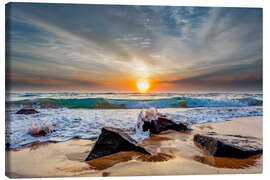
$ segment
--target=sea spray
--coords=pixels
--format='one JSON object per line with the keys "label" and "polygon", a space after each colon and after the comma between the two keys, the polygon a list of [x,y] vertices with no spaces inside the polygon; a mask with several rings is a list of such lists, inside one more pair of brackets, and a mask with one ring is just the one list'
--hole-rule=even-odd
{"label": "sea spray", "polygon": [[29,134],[32,136],[46,136],[52,133],[54,131],[47,125],[40,126],[35,120],[32,124],[32,126],[29,130]]}
{"label": "sea spray", "polygon": [[159,114],[156,108],[150,108],[140,111],[140,112],[138,116],[136,127],[136,131],[135,135],[132,135],[133,137],[136,141],[140,141],[144,139],[149,137],[150,133],[149,130],[145,131],[143,130],[143,126],[144,122],[149,122],[157,120],[159,116]]}
{"label": "sea spray", "polygon": [[141,140],[146,138],[149,137],[150,133],[149,131],[143,131],[143,123],[145,115],[145,111],[143,110],[139,113],[136,126],[135,130],[136,130],[135,134],[132,135],[132,136],[137,142],[141,141]]}

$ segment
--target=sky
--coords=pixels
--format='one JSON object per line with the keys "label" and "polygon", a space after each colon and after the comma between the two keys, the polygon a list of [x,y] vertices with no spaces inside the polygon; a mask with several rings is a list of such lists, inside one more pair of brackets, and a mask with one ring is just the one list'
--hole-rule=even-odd
{"label": "sky", "polygon": [[28,92],[39,91],[51,92],[56,91],[89,92],[137,92],[136,83],[140,79],[146,79],[149,83],[149,92],[203,92],[262,91],[262,9],[258,8],[187,7],[165,6],[139,6],[60,4],[8,3],[6,7],[6,86],[8,91],[24,91]]}

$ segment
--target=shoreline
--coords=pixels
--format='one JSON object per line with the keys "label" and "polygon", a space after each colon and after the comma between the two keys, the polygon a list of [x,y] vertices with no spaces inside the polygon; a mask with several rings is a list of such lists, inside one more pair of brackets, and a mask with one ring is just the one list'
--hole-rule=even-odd
{"label": "shoreline", "polygon": [[91,140],[73,139],[64,142],[52,143],[38,143],[34,145],[17,150],[12,150],[6,151],[6,175],[13,178],[34,177],[50,177],[89,176],[131,176],[158,175],[221,174],[262,173],[262,155],[245,159],[223,158],[216,158],[206,155],[204,151],[193,143],[193,135],[197,133],[215,132],[221,134],[239,135],[249,137],[256,137],[262,145],[262,116],[253,116],[249,117],[234,118],[229,121],[194,124],[190,126],[193,130],[191,132],[181,133],[176,131],[170,130],[161,133],[157,135],[151,135],[150,138],[144,140],[139,143],[152,153],[152,156],[147,156],[140,153],[131,151],[127,152],[121,152],[94,160],[87,162],[83,161],[91,149],[95,141]]}
{"label": "shoreline", "polygon": [[[12,149],[19,148],[35,141],[40,141],[44,142],[49,141],[64,141],[78,136],[79,138],[88,139],[98,137],[101,128],[106,125],[125,129],[125,128],[132,129],[136,124],[137,119],[141,109],[111,110],[100,110],[76,109],[58,109],[38,109],[41,114],[21,115],[16,114],[17,110],[6,114],[6,122],[13,126],[6,125],[6,147]],[[193,124],[196,123],[221,121],[238,116],[245,117],[262,115],[262,107],[251,106],[247,107],[214,107],[210,108],[206,107],[194,108],[160,108],[158,112],[168,115],[170,119],[174,119],[178,122]],[[49,136],[44,136],[41,138],[33,138],[28,131],[36,124],[45,128],[45,130],[48,125],[52,130],[57,132]],[[14,131],[20,132],[18,134]],[[132,137],[136,139],[138,137]]]}

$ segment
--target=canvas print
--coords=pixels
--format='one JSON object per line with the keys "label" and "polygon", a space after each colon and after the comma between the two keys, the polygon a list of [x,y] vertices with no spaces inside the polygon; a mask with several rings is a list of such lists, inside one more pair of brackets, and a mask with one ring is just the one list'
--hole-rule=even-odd
{"label": "canvas print", "polygon": [[263,157],[262,130],[263,108],[262,77],[262,8],[204,7],[120,5],[66,4],[44,3],[7,3],[6,8],[6,98],[5,140],[6,176],[13,178],[95,176],[133,176],[166,175],[224,174],[261,173]]}

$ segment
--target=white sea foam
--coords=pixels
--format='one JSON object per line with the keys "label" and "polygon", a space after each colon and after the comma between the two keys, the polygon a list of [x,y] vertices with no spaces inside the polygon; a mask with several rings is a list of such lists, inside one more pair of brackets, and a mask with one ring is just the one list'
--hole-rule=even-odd
{"label": "white sea foam", "polygon": [[[40,114],[24,115],[15,114],[15,111],[11,112],[6,112],[6,134],[7,142],[10,142],[12,148],[16,148],[35,141],[64,141],[77,136],[88,139],[89,138],[97,137],[100,133],[100,129],[104,126],[111,126],[119,128],[132,128],[136,127],[138,115],[141,109],[128,109],[106,110],[98,110],[72,109],[63,108],[61,109],[39,109]],[[217,107],[213,108],[192,108],[194,109],[175,108],[159,109],[159,112],[166,115],[171,119],[177,122],[183,122],[189,124],[193,123],[214,122],[223,121],[235,117],[259,116],[263,115],[262,107]],[[40,137],[33,137],[29,135],[28,130],[35,120],[40,126],[53,126],[54,132],[48,136]],[[131,135],[137,140],[145,139],[150,134],[141,131],[141,125],[136,135]]]}
{"label": "white sea foam", "polygon": [[136,132],[131,136],[137,141],[139,141],[143,139],[148,138],[150,134],[149,130],[147,131],[143,131],[143,126],[144,122],[148,122],[157,120],[159,115],[157,109],[155,108],[151,108],[140,111],[138,118],[136,126]]}
{"label": "white sea foam", "polygon": [[[13,107],[10,109],[6,109],[6,141],[10,143],[10,148],[17,148],[32,142],[39,141],[64,141],[72,138],[76,136],[78,137],[87,139],[97,137],[100,133],[101,128],[104,126],[110,126],[120,128],[135,128],[138,120],[138,116],[142,109],[113,109],[109,110],[103,109],[80,109],[58,108],[42,108],[36,107],[39,112],[38,114],[24,115],[16,114],[16,112],[20,107]],[[143,104],[144,103],[148,106],[159,102],[163,104],[165,108],[159,108],[158,112],[167,115],[171,119],[177,122],[183,122],[189,124],[194,123],[213,122],[224,121],[234,117],[261,116],[263,115],[262,106],[252,106],[252,99],[256,99],[262,101],[262,94],[222,94],[208,94],[200,95],[192,94],[180,95],[183,96],[188,97],[199,101],[205,107],[185,108],[169,108],[165,105],[170,98],[179,97],[179,94],[156,94],[144,95],[143,99],[140,95],[132,94],[128,101],[132,106],[132,101],[136,102],[134,98],[140,99],[139,103]],[[29,134],[28,131],[32,126],[33,121],[38,123],[40,127],[45,126],[53,127],[54,132],[47,136],[34,137]],[[14,94],[15,98],[20,98],[24,99],[49,96],[52,98],[56,98],[59,94],[32,94],[27,94],[26,97],[20,97],[23,95]],[[130,134],[138,141],[145,138],[149,135],[147,132],[140,132],[142,126],[140,126],[136,134]],[[62,98],[79,97],[83,98],[90,96],[89,94],[70,94],[66,95],[60,94]],[[229,99],[230,103],[237,99],[236,105],[240,103],[244,102],[245,106],[232,106],[236,104],[226,104],[227,106],[221,106],[226,97]],[[128,99],[128,94],[121,94],[115,97],[123,99],[124,97]],[[215,106],[211,106],[207,107],[208,102],[215,102]],[[149,101],[150,96],[153,100],[155,99],[159,101]],[[107,94],[108,98],[113,96],[113,94]],[[99,95],[91,95],[92,98]],[[142,100],[145,98],[149,99],[146,101]],[[218,101],[221,105],[217,107]],[[164,100],[160,99],[161,97],[166,99]]]}

